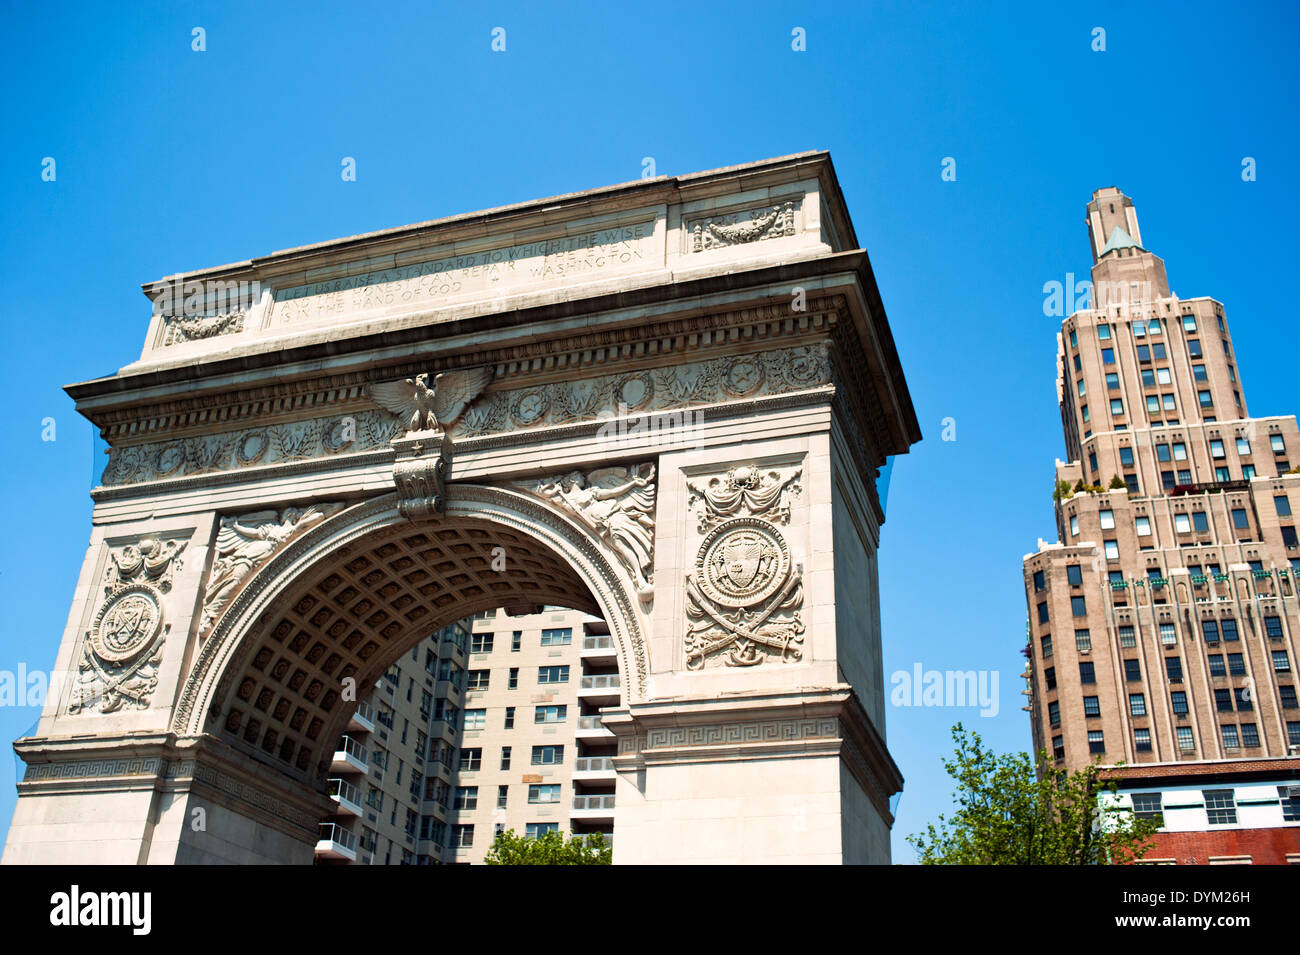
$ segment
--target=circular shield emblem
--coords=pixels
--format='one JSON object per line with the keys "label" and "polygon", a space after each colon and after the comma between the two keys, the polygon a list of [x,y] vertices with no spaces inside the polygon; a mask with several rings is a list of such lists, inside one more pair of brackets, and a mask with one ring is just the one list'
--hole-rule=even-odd
{"label": "circular shield emblem", "polygon": [[89,636],[93,650],[102,660],[113,663],[125,663],[151,645],[161,626],[161,610],[157,592],[148,584],[136,584],[123,589],[101,609]]}
{"label": "circular shield emblem", "polygon": [[709,533],[701,544],[696,564],[696,581],[701,591],[717,605],[733,609],[752,606],[768,599],[785,583],[790,571],[790,556],[785,542],[777,528],[763,521],[752,518],[737,518],[720,524]]}

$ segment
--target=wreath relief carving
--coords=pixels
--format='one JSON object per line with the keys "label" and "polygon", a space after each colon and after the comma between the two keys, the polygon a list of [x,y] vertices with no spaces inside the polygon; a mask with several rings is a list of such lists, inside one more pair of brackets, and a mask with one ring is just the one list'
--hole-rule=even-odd
{"label": "wreath relief carving", "polygon": [[105,599],[83,641],[82,654],[67,710],[74,715],[93,708],[104,714],[123,709],[147,709],[156,686],[167,631],[171,628],[163,619],[163,596],[170,591],[173,573],[181,567],[179,556],[187,541],[144,538],[137,543],[110,550],[104,589]]}
{"label": "wreath relief carving", "polygon": [[800,617],[803,600],[802,565],[793,562],[789,547],[777,525],[789,524],[790,498],[801,493],[801,468],[763,470],[753,465],[740,465],[702,485],[688,480],[688,508],[698,508],[697,530],[705,536],[698,549],[694,568],[686,574],[686,615],[685,651],[687,668],[697,671],[707,666],[755,666],[767,661],[786,663],[802,660],[805,625]]}

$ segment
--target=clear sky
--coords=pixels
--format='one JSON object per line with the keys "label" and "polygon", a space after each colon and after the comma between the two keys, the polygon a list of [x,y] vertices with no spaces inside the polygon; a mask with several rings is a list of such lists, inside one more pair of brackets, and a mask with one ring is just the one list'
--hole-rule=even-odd
{"label": "clear sky", "polygon": [[[962,719],[1002,750],[1031,745],[1020,689],[1026,614],[1019,563],[1041,537],[1053,538],[1052,461],[1064,453],[1053,381],[1057,319],[1043,316],[1043,283],[1086,276],[1090,261],[1083,209],[1093,189],[1114,184],[1136,199],[1145,245],[1165,258],[1173,289],[1182,296],[1212,295],[1225,303],[1252,414],[1296,413],[1297,315],[1276,297],[1295,277],[1300,197],[1296,7],[1290,4],[1112,3],[988,4],[856,3],[442,4],[143,3],[26,5],[9,8],[0,42],[0,184],[5,458],[0,671],[52,667],[88,538],[94,441],[60,386],[108,373],[139,357],[150,309],[138,286],[174,272],[236,261],[291,246],[639,178],[647,156],[669,176],[811,149],[830,149],[861,244],[869,251],[926,440],[893,467],[880,563],[886,673],[923,668],[997,671],[1000,691],[996,717],[958,708],[888,708],[887,740],[907,780],[894,832],[895,860],[914,858],[902,838],[948,808],[950,790],[940,765],[951,724]],[[0,705],[0,741],[32,729],[36,707]],[[15,758],[0,758],[0,833],[13,813]],[[506,28],[506,52],[491,51],[492,28]],[[341,159],[355,157],[357,181],[341,180]],[[191,51],[193,27],[206,30],[206,52]],[[1256,159],[1257,180],[1242,181],[1242,158]],[[956,181],[940,178],[944,157],[956,159]],[[793,28],[806,30],[806,51],[791,50]],[[42,181],[43,158],[54,157],[56,181]],[[954,418],[956,441],[941,441],[944,418]],[[1105,29],[1105,52],[1092,50],[1094,27]],[[55,418],[55,441],[42,441],[44,418]]]}

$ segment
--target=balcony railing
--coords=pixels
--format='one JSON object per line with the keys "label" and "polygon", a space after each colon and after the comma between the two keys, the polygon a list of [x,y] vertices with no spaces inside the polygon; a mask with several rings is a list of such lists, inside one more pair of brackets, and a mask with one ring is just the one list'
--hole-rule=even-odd
{"label": "balcony railing", "polygon": [[614,771],[614,766],[612,758],[608,757],[578,757],[575,762],[575,772],[610,772]]}
{"label": "balcony railing", "polygon": [[338,824],[332,823],[320,823],[319,828],[318,842],[334,843],[353,853],[356,851],[357,839],[356,835]]}
{"label": "balcony railing", "polygon": [[615,797],[612,793],[603,795],[574,795],[573,800],[573,810],[614,810]]}
{"label": "balcony railing", "polygon": [[328,782],[330,796],[340,801],[349,803],[353,806],[359,808],[363,802],[360,789],[343,779],[339,778],[330,778]]}
{"label": "balcony railing", "polygon": [[600,689],[617,688],[621,687],[621,677],[617,674],[607,674],[605,675],[583,676],[580,683],[580,689]]}
{"label": "balcony railing", "polygon": [[364,764],[368,762],[367,757],[367,750],[365,746],[350,736],[345,735],[340,738],[339,744],[336,747],[336,752],[345,753]]}
{"label": "balcony railing", "polygon": [[578,721],[578,728],[585,730],[598,730],[605,729],[601,717],[597,715],[592,716],[579,716]]}
{"label": "balcony railing", "polygon": [[582,650],[612,650],[614,647],[613,637],[609,635],[596,635],[594,636],[585,636],[583,640]]}

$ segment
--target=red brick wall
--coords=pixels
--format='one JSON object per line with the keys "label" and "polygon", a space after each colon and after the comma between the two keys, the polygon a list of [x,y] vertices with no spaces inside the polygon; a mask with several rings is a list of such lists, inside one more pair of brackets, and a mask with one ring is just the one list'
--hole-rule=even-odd
{"label": "red brick wall", "polygon": [[1154,845],[1144,856],[1145,860],[1174,858],[1179,865],[1193,864],[1206,865],[1211,856],[1250,856],[1253,864],[1287,864],[1286,853],[1300,853],[1300,827],[1280,827],[1276,828],[1228,830],[1205,832],[1162,832],[1154,835]]}

